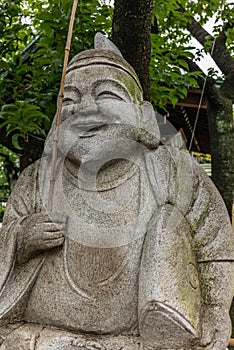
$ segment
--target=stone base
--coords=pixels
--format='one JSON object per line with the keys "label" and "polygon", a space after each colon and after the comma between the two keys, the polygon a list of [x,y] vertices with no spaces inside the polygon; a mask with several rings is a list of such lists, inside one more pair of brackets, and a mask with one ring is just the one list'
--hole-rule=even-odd
{"label": "stone base", "polygon": [[0,350],[141,350],[140,338],[137,336],[103,336],[79,334],[69,332],[33,324],[24,324],[9,334],[0,347]]}
{"label": "stone base", "polygon": [[[112,336],[108,335],[103,336],[95,335],[78,334],[62,330],[56,329],[34,324],[28,324],[21,325],[6,336],[6,338],[0,346],[0,350],[177,350],[171,348],[153,347],[155,348],[143,346],[142,342],[139,336],[127,335]],[[181,348],[178,350],[193,350],[189,348]]]}

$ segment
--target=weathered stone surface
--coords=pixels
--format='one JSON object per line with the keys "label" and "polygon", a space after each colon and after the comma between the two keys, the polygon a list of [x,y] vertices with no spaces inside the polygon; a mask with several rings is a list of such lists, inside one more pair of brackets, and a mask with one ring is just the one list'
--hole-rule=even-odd
{"label": "weathered stone surface", "polygon": [[142,93],[139,81],[132,67],[127,64],[112,43],[98,35],[95,50],[85,51],[74,57],[68,66],[58,147],[58,158],[54,188],[54,203],[52,212],[47,211],[51,169],[51,152],[55,129],[54,122],[48,137],[43,158],[22,172],[9,200],[0,235],[0,350],[95,350],[225,350],[230,334],[230,320],[228,313],[234,289],[234,239],[232,229],[222,199],[212,183],[196,163],[185,153],[167,146],[159,145],[160,135],[152,105],[142,100]]}
{"label": "weathered stone surface", "polygon": [[77,334],[65,331],[36,325],[28,323],[19,327],[17,331],[11,333],[11,334],[1,347],[1,350],[20,350],[60,350],[140,350],[141,346],[141,339],[137,336],[104,336]]}

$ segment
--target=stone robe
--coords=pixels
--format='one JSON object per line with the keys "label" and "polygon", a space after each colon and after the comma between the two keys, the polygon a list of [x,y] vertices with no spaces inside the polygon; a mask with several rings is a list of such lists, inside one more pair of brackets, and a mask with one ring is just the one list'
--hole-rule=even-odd
{"label": "stone robe", "polygon": [[[45,159],[43,168],[41,161],[37,161],[22,173],[9,199],[0,236],[0,312],[2,344],[1,349],[13,349],[8,325],[23,322],[52,326],[67,331],[106,335],[123,335],[122,341],[126,343],[124,349],[138,349],[139,344],[134,340],[144,328],[144,321],[156,302],[159,318],[149,321],[157,326],[169,320],[162,315],[167,312],[173,319],[175,310],[177,326],[171,329],[175,333],[183,328],[185,334],[181,347],[192,339],[200,338],[200,313],[195,311],[200,309],[203,303],[200,288],[199,264],[234,260],[234,238],[225,207],[219,193],[199,165],[192,161],[186,153],[160,145],[155,151],[145,151],[141,165],[132,169],[122,182],[117,182],[101,195],[106,201],[115,199],[122,186],[130,186],[133,193],[122,209],[112,213],[103,213],[85,201],[86,190],[78,189],[70,174],[63,171],[55,191],[58,195],[58,209],[63,209],[68,215],[69,207],[73,208],[74,221],[71,225],[68,218],[67,232],[64,246],[36,256],[24,264],[17,266],[15,259],[17,244],[17,235],[24,219],[33,214],[47,211],[43,196],[47,192],[49,159]],[[87,232],[85,223],[91,223],[96,227],[104,227],[99,236],[92,238],[93,231]],[[37,329],[42,345],[34,348],[41,349],[49,344]],[[157,340],[159,347],[164,336],[164,330],[159,327]],[[41,167],[45,183],[41,192]],[[114,241],[108,247],[106,242],[108,237]],[[115,245],[115,233],[120,235]],[[77,221],[78,237],[74,232],[76,225]],[[130,340],[124,340],[125,335],[130,335]],[[90,235],[90,247],[86,235]],[[61,349],[69,349],[61,345]]]}

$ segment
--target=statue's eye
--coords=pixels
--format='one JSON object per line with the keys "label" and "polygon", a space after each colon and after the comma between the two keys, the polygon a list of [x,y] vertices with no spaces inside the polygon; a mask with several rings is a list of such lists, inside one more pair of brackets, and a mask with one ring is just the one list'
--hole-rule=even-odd
{"label": "statue's eye", "polygon": [[66,97],[63,99],[63,105],[65,105],[74,104],[75,102],[72,98]]}
{"label": "statue's eye", "polygon": [[100,92],[97,96],[97,100],[108,99],[115,99],[120,101],[124,101],[124,99],[120,96],[117,94],[110,91],[104,91]]}

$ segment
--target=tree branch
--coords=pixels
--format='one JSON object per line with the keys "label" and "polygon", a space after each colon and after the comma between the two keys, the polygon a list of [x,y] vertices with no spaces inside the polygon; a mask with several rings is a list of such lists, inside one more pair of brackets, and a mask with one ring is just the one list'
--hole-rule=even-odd
{"label": "tree branch", "polygon": [[[219,91],[215,85],[215,83],[214,79],[210,77],[206,77],[205,95],[206,95],[209,100],[209,96],[215,96],[218,100],[219,96]],[[185,58],[186,61],[189,67],[190,72],[196,72],[198,71],[204,74],[204,78],[200,77],[197,78],[197,81],[200,88],[202,90],[204,86],[205,77],[204,73],[201,69],[195,62],[188,58]]]}
{"label": "tree branch", "polygon": [[[212,58],[223,73],[226,77],[230,72],[234,71],[234,60],[230,54],[227,50],[226,45],[226,30],[233,27],[233,24],[227,23],[223,28],[219,35],[216,39],[211,35],[191,16],[191,23],[188,23],[187,28],[196,40],[204,47],[208,37],[216,41],[215,42],[214,49],[212,54]],[[185,12],[185,10],[179,2],[177,1],[179,7],[181,12]]]}
{"label": "tree branch", "polygon": [[229,99],[234,103],[234,71],[231,71],[226,78],[220,88],[220,93],[224,96]]}
{"label": "tree branch", "polygon": [[[196,19],[191,16],[191,23],[188,23],[187,28],[197,41],[203,46],[205,45],[208,36],[209,37],[213,37],[195,20]],[[185,13],[186,11],[183,6],[178,2],[180,1],[176,1],[176,2],[179,7],[179,11]]]}
{"label": "tree branch", "polygon": [[204,46],[208,37],[210,37],[214,39],[197,21],[193,18],[192,17],[192,22],[187,25],[187,28],[189,31],[199,43],[203,46]]}
{"label": "tree branch", "polygon": [[212,56],[217,65],[223,73],[227,76],[231,73],[229,72],[234,72],[234,60],[226,48],[226,41],[227,39],[226,34],[227,26],[225,26],[216,39]]}

